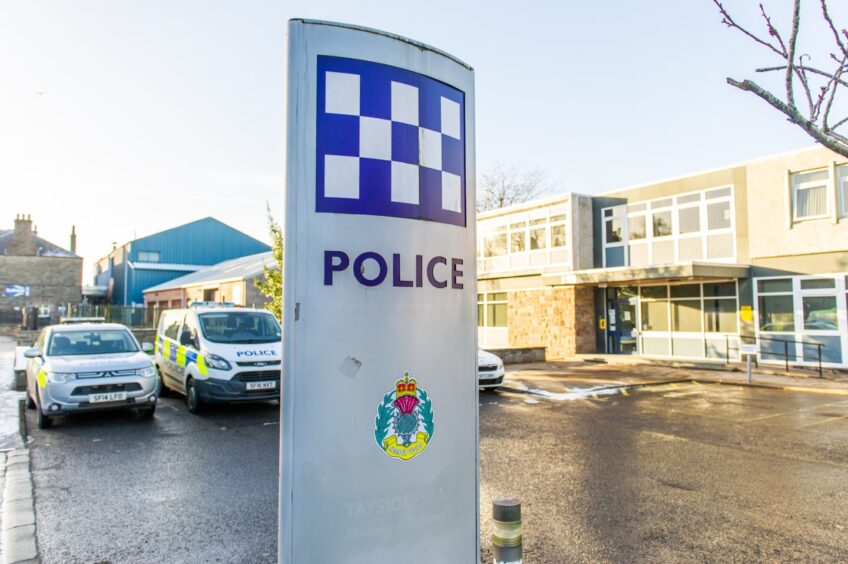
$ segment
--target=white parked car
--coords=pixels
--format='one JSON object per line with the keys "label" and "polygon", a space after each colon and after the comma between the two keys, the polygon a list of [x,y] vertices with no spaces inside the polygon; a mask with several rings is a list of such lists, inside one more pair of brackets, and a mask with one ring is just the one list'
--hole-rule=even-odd
{"label": "white parked car", "polygon": [[152,419],[157,403],[158,377],[151,358],[146,353],[154,348],[149,342],[141,346],[127,327],[119,324],[85,323],[76,325],[58,325],[45,328],[32,348],[25,351],[24,356],[29,360],[26,369],[28,407],[37,409],[37,424],[40,429],[50,428],[54,417],[76,412],[133,408],[138,409],[143,419]]}
{"label": "white parked car", "polygon": [[481,388],[494,389],[502,385],[504,377],[504,366],[502,360],[495,355],[482,349],[478,349],[478,383]]}

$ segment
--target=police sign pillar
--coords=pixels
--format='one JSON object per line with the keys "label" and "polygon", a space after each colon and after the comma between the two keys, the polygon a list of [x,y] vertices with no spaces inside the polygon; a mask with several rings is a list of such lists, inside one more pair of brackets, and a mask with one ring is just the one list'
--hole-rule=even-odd
{"label": "police sign pillar", "polygon": [[474,162],[474,78],[472,69],[452,56],[428,46],[384,32],[325,22],[296,20],[289,22],[285,292],[279,558],[281,562],[479,562],[477,450],[476,299]]}

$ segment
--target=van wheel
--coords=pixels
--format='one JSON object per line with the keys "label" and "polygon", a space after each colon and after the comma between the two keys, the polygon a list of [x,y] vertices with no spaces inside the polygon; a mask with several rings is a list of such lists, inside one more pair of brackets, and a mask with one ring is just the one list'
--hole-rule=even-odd
{"label": "van wheel", "polygon": [[189,379],[186,385],[186,403],[188,411],[193,414],[200,414],[203,408],[202,400],[200,398],[197,388],[193,379]]}
{"label": "van wheel", "polygon": [[33,400],[31,395],[27,391],[26,396],[26,406],[28,409],[32,409],[36,407],[35,401]]}
{"label": "van wheel", "polygon": [[171,395],[171,391],[165,383],[165,378],[161,369],[157,365],[157,372],[159,375],[159,391],[158,393],[159,397],[167,397]]}
{"label": "van wheel", "polygon": [[51,428],[53,423],[52,419],[44,414],[43,409],[41,403],[41,399],[39,395],[37,406],[37,427],[40,429],[47,429]]}

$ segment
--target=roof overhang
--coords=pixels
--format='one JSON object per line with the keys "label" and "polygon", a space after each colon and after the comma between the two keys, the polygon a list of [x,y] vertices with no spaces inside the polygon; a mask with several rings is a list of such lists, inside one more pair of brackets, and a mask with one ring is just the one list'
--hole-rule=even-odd
{"label": "roof overhang", "polygon": [[558,283],[564,285],[587,285],[618,284],[638,282],[657,281],[716,279],[736,279],[749,277],[750,271],[750,266],[746,265],[719,263],[692,262],[644,267],[622,267],[591,269],[571,272],[562,274]]}

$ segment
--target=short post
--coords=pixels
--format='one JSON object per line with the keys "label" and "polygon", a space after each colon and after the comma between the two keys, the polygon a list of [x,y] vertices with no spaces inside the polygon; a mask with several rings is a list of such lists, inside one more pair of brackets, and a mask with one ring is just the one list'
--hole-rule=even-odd
{"label": "short post", "polygon": [[821,343],[817,343],[818,361],[818,370],[819,378],[823,378],[822,363],[822,356],[821,352],[822,348],[822,344]]}
{"label": "short post", "polygon": [[752,355],[748,353],[747,358],[747,378],[748,384],[752,384]]}
{"label": "short post", "polygon": [[520,500],[508,498],[495,498],[493,502],[493,560],[495,564],[520,564],[522,560],[523,545]]}
{"label": "short post", "polygon": [[726,364],[729,364],[730,357],[729,342],[729,335],[725,334],[726,344],[725,350],[726,354]]}
{"label": "short post", "polygon": [[788,341],[785,340],[783,341],[784,345],[785,369],[786,373],[787,372],[789,371],[789,367],[788,346]]}

